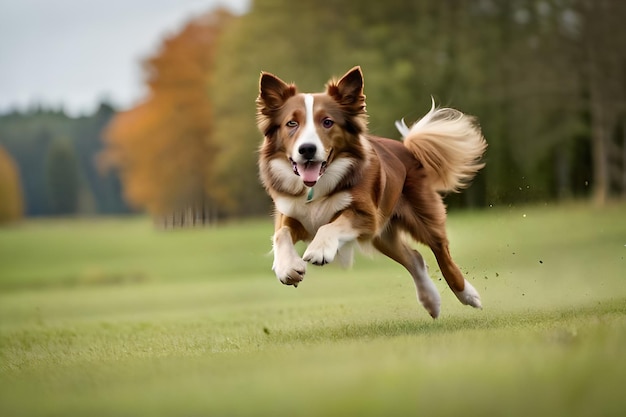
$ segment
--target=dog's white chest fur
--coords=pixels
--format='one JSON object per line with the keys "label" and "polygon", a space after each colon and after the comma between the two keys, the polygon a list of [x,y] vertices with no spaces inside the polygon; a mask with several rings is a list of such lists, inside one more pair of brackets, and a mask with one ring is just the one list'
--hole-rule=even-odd
{"label": "dog's white chest fur", "polygon": [[327,196],[323,196],[318,198],[314,196],[312,200],[307,201],[307,196],[294,197],[282,196],[278,196],[274,198],[275,207],[279,212],[300,222],[311,235],[315,235],[318,229],[323,225],[329,223],[334,215],[350,205],[352,201],[352,196],[348,191],[344,191]]}

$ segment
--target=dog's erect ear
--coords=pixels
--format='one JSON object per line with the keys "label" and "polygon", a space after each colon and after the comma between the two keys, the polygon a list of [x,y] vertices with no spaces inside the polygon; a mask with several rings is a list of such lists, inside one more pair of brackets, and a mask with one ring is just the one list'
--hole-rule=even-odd
{"label": "dog's erect ear", "polygon": [[332,81],[327,84],[327,93],[335,99],[340,104],[344,106],[356,106],[361,111],[365,111],[365,96],[363,93],[363,75],[359,65],[350,70],[337,82]]}
{"label": "dog's erect ear", "polygon": [[266,137],[271,137],[277,128],[275,121],[273,120],[284,104],[287,99],[295,95],[297,91],[294,84],[288,84],[272,74],[262,71],[259,84],[259,95],[256,101],[257,109],[257,125]]}
{"label": "dog's erect ear", "polygon": [[363,75],[359,66],[353,68],[349,71],[338,81],[331,80],[327,85],[327,94],[331,96],[341,107],[346,117],[346,124],[345,128],[350,132],[357,135],[367,130],[367,119],[365,99],[363,92]]}
{"label": "dog's erect ear", "polygon": [[262,71],[259,84],[259,96],[257,100],[257,104],[261,112],[265,108],[270,111],[280,109],[285,101],[296,94],[296,89],[295,85],[286,83],[272,74]]}

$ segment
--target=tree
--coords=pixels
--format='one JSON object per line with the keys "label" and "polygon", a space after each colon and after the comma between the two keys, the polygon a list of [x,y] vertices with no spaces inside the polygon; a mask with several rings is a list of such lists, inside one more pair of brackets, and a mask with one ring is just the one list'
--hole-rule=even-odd
{"label": "tree", "polygon": [[78,213],[80,192],[80,175],[77,157],[75,152],[68,140],[56,140],[52,144],[49,150],[46,162],[46,177],[50,210],[53,214],[62,215],[74,214]]}
{"label": "tree", "polygon": [[626,3],[618,0],[579,0],[574,3],[581,22],[582,54],[586,63],[583,69],[587,84],[591,122],[591,145],[593,161],[593,198],[596,204],[603,205],[609,197],[613,188],[621,190],[622,195],[626,195],[626,57],[626,27],[624,23],[626,16]]}
{"label": "tree", "polygon": [[128,208],[122,200],[118,177],[115,172],[110,172],[105,176],[98,173],[95,166],[95,155],[102,149],[101,134],[102,130],[114,113],[114,109],[103,103],[94,114],[77,117],[70,117],[61,110],[47,108],[41,105],[36,106],[36,110],[22,111],[14,111],[0,116],[0,143],[11,155],[19,168],[24,200],[24,214],[28,216],[38,216],[52,214],[49,202],[49,192],[46,177],[46,161],[49,153],[49,149],[55,138],[66,138],[71,144],[78,162],[81,179],[81,203],[79,209],[82,213],[121,213],[128,212]]}
{"label": "tree", "polygon": [[364,68],[370,133],[397,138],[392,121],[404,117],[410,123],[426,112],[432,94],[439,104],[452,106],[477,116],[489,144],[486,168],[478,175],[470,189],[447,200],[454,205],[479,205],[538,201],[590,194],[587,184],[593,184],[597,201],[626,188],[626,60],[623,52],[626,48],[626,2],[615,0],[499,0],[480,1],[432,0],[345,1],[327,0],[255,0],[249,13],[232,26],[223,39],[212,94],[215,107],[215,142],[219,145],[220,159],[214,166],[225,200],[230,200],[236,213],[268,211],[257,180],[254,159],[260,137],[254,126],[254,100],[260,70],[271,71],[288,81],[295,80],[302,91],[319,91],[330,75],[336,75],[357,64]]}
{"label": "tree", "polygon": [[210,176],[206,173],[215,160],[216,152],[212,142],[213,111],[208,92],[213,73],[214,57],[220,34],[233,18],[226,10],[218,10],[192,20],[181,32],[165,40],[157,54],[143,62],[150,94],[143,103],[114,117],[105,134],[105,150],[101,156],[101,163],[120,169],[125,198],[135,207],[145,209],[155,217],[190,208],[203,212],[212,201]]}
{"label": "tree", "polygon": [[[258,91],[258,77],[261,70],[273,72],[288,81],[296,80],[301,91],[321,91],[329,77],[339,75],[356,64],[364,69],[370,133],[398,139],[400,134],[394,129],[394,121],[403,117],[412,122],[429,110],[431,94],[438,98],[438,104],[453,105],[469,111],[479,109],[483,56],[479,52],[485,43],[459,45],[468,35],[457,28],[461,22],[465,30],[476,26],[469,17],[471,2],[393,0],[384,2],[369,0],[357,2],[329,0],[305,0],[298,2],[286,0],[255,1],[250,12],[229,29],[224,37],[219,56],[212,96],[215,107],[215,140],[220,150],[220,158],[215,168],[224,199],[231,201],[234,213],[246,214],[267,212],[269,206],[257,179],[255,151],[262,140],[254,124],[254,99]],[[474,103],[469,109],[464,108],[467,102]]]}
{"label": "tree", "polygon": [[103,131],[115,114],[115,110],[108,102],[101,102],[96,111],[92,115],[73,120],[72,140],[78,157],[83,183],[83,188],[92,195],[94,209],[99,213],[115,214],[128,213],[129,210],[122,197],[119,177],[115,171],[110,170],[101,172],[98,168],[96,155],[100,153],[104,146],[102,139]]}
{"label": "tree", "polygon": [[0,148],[0,224],[11,223],[22,218],[24,206],[18,168],[12,158],[1,145]]}

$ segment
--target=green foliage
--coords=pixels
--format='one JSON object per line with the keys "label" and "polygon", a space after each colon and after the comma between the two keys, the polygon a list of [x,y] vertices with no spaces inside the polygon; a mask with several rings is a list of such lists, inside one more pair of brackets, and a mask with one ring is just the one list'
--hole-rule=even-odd
{"label": "green foliage", "polygon": [[76,157],[74,150],[68,140],[56,140],[50,147],[46,161],[46,175],[49,203],[52,213],[57,214],[74,214],[78,212],[80,185],[80,174]]}
{"label": "green foliage", "polygon": [[[214,140],[221,146],[222,156],[214,173],[223,196],[241,210],[265,210],[267,204],[257,183],[253,154],[261,139],[252,122],[258,77],[260,70],[272,72],[287,81],[296,81],[303,91],[321,91],[328,77],[340,75],[354,65],[361,65],[364,71],[370,130],[373,134],[397,138],[392,122],[403,117],[412,123],[427,111],[432,94],[440,105],[453,106],[478,117],[488,142],[487,165],[470,189],[449,199],[449,204],[463,206],[542,201],[574,195],[587,195],[592,178],[588,168],[590,151],[586,71],[580,62],[584,22],[594,23],[586,1],[556,2],[518,1],[462,2],[450,0],[335,1],[331,0],[258,0],[223,39],[212,94],[215,105],[215,123]],[[617,14],[622,9],[614,5]]]}
{"label": "green foliage", "polygon": [[122,198],[121,185],[117,172],[111,170],[107,171],[100,168],[96,162],[103,147],[101,135],[103,130],[109,123],[116,111],[112,106],[106,103],[101,103],[97,111],[90,115],[74,121],[71,135],[78,159],[83,181],[82,186],[84,194],[92,196],[96,212],[104,214],[128,213],[128,207]]}
{"label": "green foliage", "polygon": [[453,256],[482,295],[485,308],[481,312],[459,304],[446,287],[429,254],[430,272],[443,298],[442,317],[434,321],[417,305],[412,280],[403,269],[384,257],[358,258],[354,269],[346,271],[331,265],[311,269],[299,289],[279,285],[270,270],[269,220],[237,223],[200,231],[156,232],[146,219],[32,221],[0,233],[0,415],[125,415],[129,416],[236,415],[479,415],[554,416],[621,415],[626,406],[620,383],[624,374],[623,347],[626,342],[626,288],[623,284],[625,234],[624,204],[600,210],[582,206],[503,208],[452,215],[449,224]]}
{"label": "green foliage", "polygon": [[0,143],[14,159],[20,169],[24,201],[25,215],[36,216],[51,214],[51,208],[48,202],[48,186],[46,176],[46,161],[50,147],[55,138],[67,138],[72,145],[82,177],[83,199],[91,199],[96,211],[100,213],[121,213],[129,211],[122,199],[119,179],[115,172],[100,172],[95,163],[97,154],[102,148],[101,131],[114,113],[114,109],[106,104],[101,104],[97,111],[90,115],[74,118],[69,117],[62,111],[38,108],[24,112],[14,112],[0,116]]}

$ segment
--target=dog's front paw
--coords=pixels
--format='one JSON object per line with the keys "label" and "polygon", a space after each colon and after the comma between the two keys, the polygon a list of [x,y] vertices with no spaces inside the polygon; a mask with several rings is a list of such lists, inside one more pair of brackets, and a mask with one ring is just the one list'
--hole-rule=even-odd
{"label": "dog's front paw", "polygon": [[288,261],[290,262],[275,262],[272,269],[273,269],[279,281],[285,285],[293,285],[295,288],[302,281],[306,272],[306,262],[298,257],[294,257]]}
{"label": "dog's front paw", "polygon": [[333,261],[337,254],[339,247],[339,241],[335,238],[330,237],[324,238],[316,237],[308,247],[303,256],[304,261],[310,262],[316,265],[324,265]]}

